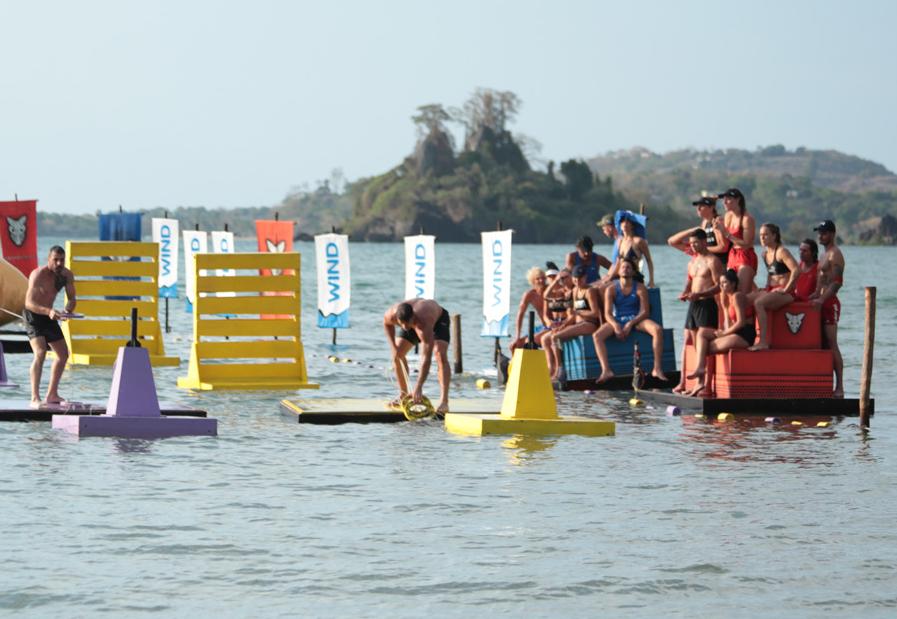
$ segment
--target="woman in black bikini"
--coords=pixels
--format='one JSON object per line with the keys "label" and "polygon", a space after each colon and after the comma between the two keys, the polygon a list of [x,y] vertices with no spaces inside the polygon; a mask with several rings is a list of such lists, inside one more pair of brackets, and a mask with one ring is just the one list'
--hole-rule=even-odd
{"label": "woman in black bikini", "polygon": [[[643,256],[647,264],[648,276],[648,288],[654,288],[654,266],[646,239],[636,236],[634,222],[625,214],[621,219],[620,224],[622,235],[619,244],[619,252],[617,260],[607,276],[608,282],[619,274],[621,260],[630,259],[635,265],[639,265]],[[644,284],[644,275],[637,271],[634,280]]]}
{"label": "woman in black bikini", "polygon": [[[697,208],[697,213],[701,218],[700,228],[704,230],[707,235],[707,250],[721,260],[725,266],[729,249],[729,244],[723,232],[714,223],[718,217],[716,206],[717,199],[713,197],[703,197],[691,203]],[[686,253],[690,252],[688,238],[694,228],[688,228],[668,238],[668,245]]]}
{"label": "woman in black bikini", "polygon": [[753,351],[769,349],[767,338],[767,311],[782,308],[795,300],[794,293],[801,271],[800,266],[792,255],[781,243],[780,229],[776,224],[764,223],[760,228],[760,241],[764,248],[763,257],[767,272],[767,283],[766,287],[751,294],[749,298],[755,306],[759,328],[758,342],[749,348]]}
{"label": "woman in black bikini", "polygon": [[[599,305],[598,300],[599,291],[597,287],[591,286],[586,281],[586,269],[581,265],[577,265],[572,272],[572,277],[575,283],[572,293],[572,314],[560,324],[557,330],[553,330],[543,337],[542,342],[547,358],[551,380],[556,382],[561,365],[560,350],[561,342],[583,335],[591,335],[599,326],[600,316],[598,312]],[[562,271],[557,280],[551,284],[546,291],[547,296],[566,276],[566,271]]]}

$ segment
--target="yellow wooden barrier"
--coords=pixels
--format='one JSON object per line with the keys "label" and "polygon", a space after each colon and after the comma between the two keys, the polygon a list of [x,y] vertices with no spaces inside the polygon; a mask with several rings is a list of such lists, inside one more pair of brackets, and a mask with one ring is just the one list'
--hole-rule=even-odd
{"label": "yellow wooden barrier", "polygon": [[130,316],[132,308],[137,308],[139,317],[137,332],[141,346],[148,350],[152,365],[179,365],[180,359],[175,356],[166,356],[158,316],[158,245],[154,243],[128,242],[70,242],[66,242],[66,265],[74,274],[78,302],[76,311],[85,315],[84,319],[73,319],[62,323],[63,332],[70,351],[70,365],[112,365],[115,361],[118,349],[130,340]]}
{"label": "yellow wooden barrier", "polygon": [[[318,388],[317,384],[309,383],[301,335],[301,300],[300,255],[296,253],[232,253],[228,254],[195,254],[196,295],[193,311],[194,331],[188,375],[178,379],[178,387],[203,390],[224,389],[247,390],[264,390]],[[216,270],[234,269],[235,275],[215,275]],[[270,269],[279,275],[260,276],[259,269]],[[234,296],[214,296],[216,293],[232,293]],[[264,296],[272,291],[284,296]],[[277,318],[262,318],[274,314]]]}

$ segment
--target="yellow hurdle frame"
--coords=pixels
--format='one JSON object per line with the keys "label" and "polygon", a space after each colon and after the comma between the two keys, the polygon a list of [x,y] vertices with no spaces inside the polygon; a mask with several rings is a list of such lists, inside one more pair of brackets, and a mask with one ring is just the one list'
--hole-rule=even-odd
{"label": "yellow hurdle frame", "polygon": [[[317,384],[309,383],[301,335],[301,254],[294,253],[262,253],[196,254],[194,266],[196,279],[195,300],[193,307],[193,341],[187,377],[178,378],[178,387],[201,390],[229,389],[236,390],[265,390],[317,388]],[[215,275],[216,270],[236,270],[237,275]],[[225,337],[257,338],[234,341],[221,341]],[[279,273],[262,276],[257,272],[263,269]],[[233,293],[233,296],[213,296],[213,293]],[[238,273],[247,270],[257,271],[249,276]]]}
{"label": "yellow hurdle frame", "polygon": [[114,364],[118,349],[129,341],[131,332],[130,315],[131,309],[136,307],[138,311],[137,333],[141,346],[147,349],[153,366],[176,366],[181,362],[178,356],[166,356],[158,316],[158,243],[105,241],[91,242],[79,242],[67,241],[66,246],[66,265],[74,274],[77,299],[76,311],[86,317],[62,322],[62,330],[70,351],[69,364],[109,366]]}

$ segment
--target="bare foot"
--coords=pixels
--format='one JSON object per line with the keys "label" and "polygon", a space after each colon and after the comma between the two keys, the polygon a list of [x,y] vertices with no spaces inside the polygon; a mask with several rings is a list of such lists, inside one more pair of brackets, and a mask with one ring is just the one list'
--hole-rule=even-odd
{"label": "bare foot", "polygon": [[749,347],[748,348],[749,351],[758,351],[769,350],[770,346],[766,343],[758,343],[754,345]]}
{"label": "bare foot", "polygon": [[651,372],[651,376],[661,381],[666,382],[669,380],[663,372],[659,370],[656,370]]}
{"label": "bare foot", "polygon": [[705,369],[695,369],[692,373],[687,375],[687,378],[691,379],[700,378],[698,377],[703,378],[705,375]]}
{"label": "bare foot", "polygon": [[42,401],[38,398],[39,399],[32,399],[30,402],[30,408],[34,409],[38,409],[42,405]]}
{"label": "bare foot", "polygon": [[447,402],[441,402],[435,412],[436,418],[444,418],[449,411],[449,407]]}
{"label": "bare foot", "polygon": [[671,389],[672,393],[680,394],[684,394],[685,390],[685,384],[681,383]]}
{"label": "bare foot", "polygon": [[699,395],[699,394],[705,387],[703,383],[700,383],[690,390],[684,395],[695,397]]}
{"label": "bare foot", "polygon": [[615,376],[615,375],[612,371],[603,372],[596,380],[595,383],[597,384],[601,384],[606,382]]}
{"label": "bare foot", "polygon": [[65,399],[58,395],[54,396],[49,396],[45,399],[44,403],[48,405],[62,405],[68,403]]}
{"label": "bare foot", "polygon": [[396,398],[391,401],[387,403],[387,407],[391,409],[399,409],[403,406],[403,401],[406,396],[403,394]]}

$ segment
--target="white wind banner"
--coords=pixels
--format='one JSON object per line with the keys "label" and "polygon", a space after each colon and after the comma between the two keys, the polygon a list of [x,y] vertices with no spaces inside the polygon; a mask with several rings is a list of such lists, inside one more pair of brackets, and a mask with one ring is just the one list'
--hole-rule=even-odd
{"label": "white wind banner", "polygon": [[159,270],[157,280],[160,298],[177,298],[179,246],[179,224],[177,220],[164,218],[152,218],[152,241],[159,244],[159,254],[158,258]]}
{"label": "white wind banner", "polygon": [[509,335],[511,270],[512,230],[482,232],[483,286],[483,325],[481,336],[499,337]]}
{"label": "white wind banner", "polygon": [[208,244],[207,233],[203,231],[183,231],[184,245],[185,273],[185,284],[186,310],[191,313],[195,300],[195,264],[194,255],[200,253],[208,253]]}
{"label": "white wind banner", "polygon": [[419,298],[435,299],[435,236],[429,235],[418,235],[404,238],[405,248],[405,299]]}
{"label": "white wind banner", "polygon": [[318,328],[349,328],[349,310],[351,299],[351,277],[348,236],[330,233],[315,236],[315,245],[317,280],[317,288]]}
{"label": "white wind banner", "polygon": [[[212,253],[234,253],[235,249],[234,240],[234,234],[229,231],[212,231],[211,234]],[[232,276],[236,275],[235,269],[215,269],[216,276]],[[231,296],[235,296],[235,292],[222,292],[215,295],[221,297]]]}

